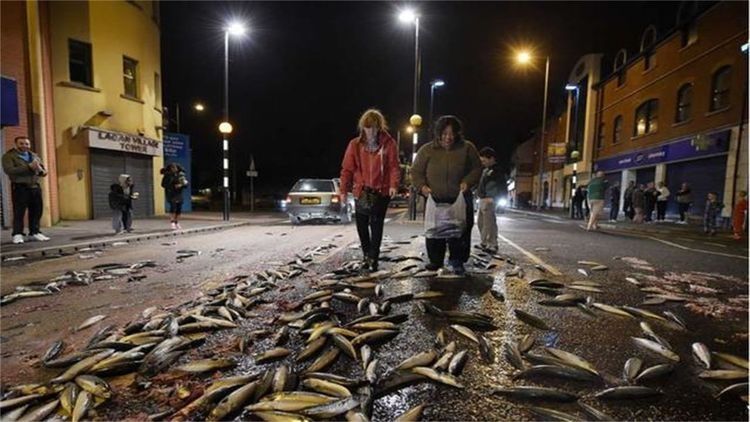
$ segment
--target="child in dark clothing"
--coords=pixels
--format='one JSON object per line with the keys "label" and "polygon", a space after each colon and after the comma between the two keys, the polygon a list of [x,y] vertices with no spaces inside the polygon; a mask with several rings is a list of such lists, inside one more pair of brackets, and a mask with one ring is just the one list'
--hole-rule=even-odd
{"label": "child in dark clothing", "polygon": [[126,210],[127,204],[127,198],[124,192],[123,187],[119,184],[115,183],[110,186],[110,191],[108,197],[110,207],[112,211],[112,227],[116,234],[119,234],[124,229],[123,214]]}
{"label": "child in dark clothing", "polygon": [[718,194],[715,192],[711,192],[707,194],[707,199],[704,211],[704,233],[714,236],[716,233],[716,220],[725,204],[718,201]]}

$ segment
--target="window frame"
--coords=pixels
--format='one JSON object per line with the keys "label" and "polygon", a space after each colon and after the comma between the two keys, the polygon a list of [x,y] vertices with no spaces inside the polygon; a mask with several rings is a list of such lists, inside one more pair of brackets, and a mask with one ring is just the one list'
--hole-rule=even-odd
{"label": "window frame", "polygon": [[[70,38],[68,40],[68,69],[69,73],[68,78],[70,82],[93,88],[94,87],[92,47],[91,43]],[[87,81],[74,80],[71,66],[73,62],[72,58],[73,46],[80,47],[84,47],[86,57],[83,61],[75,64],[85,67],[84,71],[86,74]]]}
{"label": "window frame", "polygon": [[[123,68],[122,72],[123,78],[123,95],[130,98],[140,99],[140,93],[138,87],[139,83],[138,66],[139,62],[131,57],[123,55]],[[134,91],[134,93],[128,92],[128,79],[132,79],[132,83]],[[132,64],[133,74],[131,77],[126,72],[128,64]]]}
{"label": "window frame", "polygon": [[[713,72],[711,78],[711,85],[709,99],[709,112],[719,111],[728,108],[731,104],[730,98],[731,88],[732,65],[723,65]],[[725,75],[725,89],[721,91],[717,91],[717,82],[719,81],[719,77]],[[717,95],[721,95],[725,102],[718,105],[716,101]]]}
{"label": "window frame", "polygon": [[[635,138],[654,133],[658,128],[659,101],[656,97],[643,102],[636,108],[634,121],[633,136]],[[639,132],[639,116],[642,110],[645,110],[645,129],[643,133]]]}
{"label": "window frame", "polygon": [[606,132],[606,126],[605,124],[602,120],[599,124],[597,140],[597,149],[600,149],[604,148]]}
{"label": "window frame", "polygon": [[622,139],[623,120],[623,116],[620,114],[615,117],[613,121],[613,144],[618,144]]}
{"label": "window frame", "polygon": [[[692,112],[693,92],[694,84],[691,82],[687,82],[678,87],[677,93],[674,123],[678,124],[689,121],[692,117]],[[683,102],[686,92],[688,97],[687,102]]]}

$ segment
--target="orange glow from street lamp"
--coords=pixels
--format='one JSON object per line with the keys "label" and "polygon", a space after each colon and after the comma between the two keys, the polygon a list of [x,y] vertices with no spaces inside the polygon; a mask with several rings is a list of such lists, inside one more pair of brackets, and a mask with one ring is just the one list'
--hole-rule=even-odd
{"label": "orange glow from street lamp", "polygon": [[410,134],[414,132],[414,127],[410,125],[408,127],[407,125],[406,132]]}
{"label": "orange glow from street lamp", "polygon": [[516,59],[519,64],[528,64],[531,60],[532,57],[530,52],[526,51],[521,51],[517,54]]}

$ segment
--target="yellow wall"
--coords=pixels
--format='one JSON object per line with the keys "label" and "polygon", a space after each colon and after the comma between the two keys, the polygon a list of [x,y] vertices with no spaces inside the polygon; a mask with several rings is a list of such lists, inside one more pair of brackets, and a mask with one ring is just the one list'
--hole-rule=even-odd
{"label": "yellow wall", "polygon": [[[67,1],[63,2],[49,2],[50,16],[54,91],[55,125],[57,143],[61,218],[66,219],[89,219],[93,217],[89,152],[87,141],[79,130],[80,126],[85,125],[133,134],[141,133],[148,138],[161,139],[161,112],[161,93],[154,93],[155,73],[161,75],[159,27],[152,17],[152,2],[100,1]],[[68,63],[68,38],[91,43],[94,90],[70,86]],[[138,81],[140,102],[121,97],[124,92],[122,70],[123,54],[138,61]],[[164,214],[164,196],[160,186],[159,170],[163,165],[163,157],[153,157],[154,181],[154,210],[156,214]],[[101,115],[100,110],[112,113],[109,117]]]}

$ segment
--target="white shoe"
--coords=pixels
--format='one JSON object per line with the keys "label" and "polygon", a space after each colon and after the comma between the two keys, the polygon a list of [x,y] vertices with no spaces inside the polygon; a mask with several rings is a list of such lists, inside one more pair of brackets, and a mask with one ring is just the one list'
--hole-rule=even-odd
{"label": "white shoe", "polygon": [[35,240],[38,241],[48,241],[51,239],[41,233],[37,233],[33,235],[30,236]]}
{"label": "white shoe", "polygon": [[22,234],[17,234],[12,237],[12,243],[15,244],[23,244],[24,242],[24,235]]}
{"label": "white shoe", "polygon": [[172,221],[171,226],[172,230],[177,230],[178,228],[177,223],[173,222]]}
{"label": "white shoe", "polygon": [[176,223],[176,229],[181,230],[182,228],[179,223]]}

